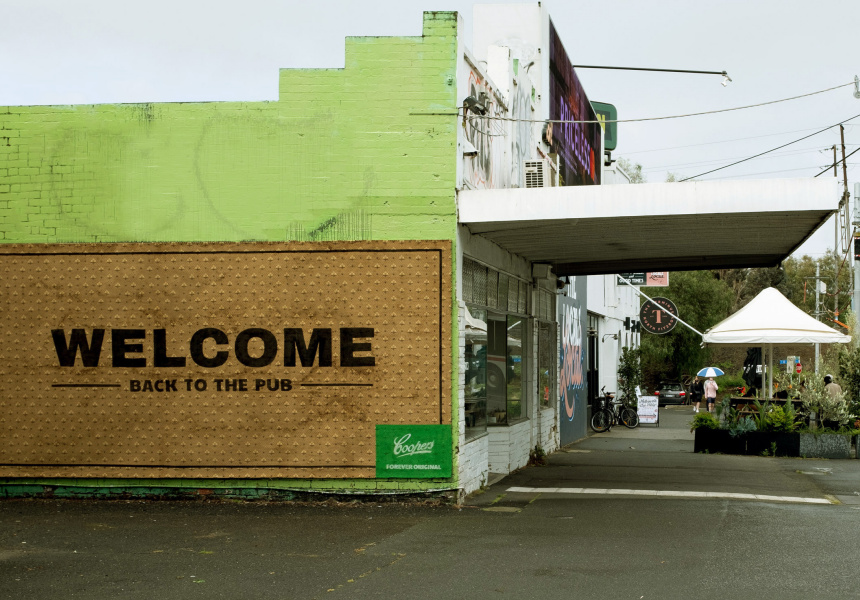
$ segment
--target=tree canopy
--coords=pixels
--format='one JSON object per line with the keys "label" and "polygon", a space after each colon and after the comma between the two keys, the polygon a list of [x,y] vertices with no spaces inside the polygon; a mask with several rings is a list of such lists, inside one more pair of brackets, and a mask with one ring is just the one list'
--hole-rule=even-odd
{"label": "tree canopy", "polygon": [[[702,333],[743,307],[765,288],[773,286],[804,311],[815,316],[815,272],[818,265],[821,280],[828,284],[827,292],[820,294],[818,318],[837,329],[840,323],[848,323],[850,308],[850,263],[832,251],[817,259],[806,256],[786,259],[780,267],[671,272],[669,288],[642,288],[650,296],[665,296],[674,302],[678,308],[680,318]],[[655,335],[643,332],[641,340],[641,358],[643,378],[650,386],[662,380],[683,380],[711,362],[711,349],[701,347],[701,337],[680,323],[669,334]],[[834,322],[837,305],[839,312],[838,322]]]}

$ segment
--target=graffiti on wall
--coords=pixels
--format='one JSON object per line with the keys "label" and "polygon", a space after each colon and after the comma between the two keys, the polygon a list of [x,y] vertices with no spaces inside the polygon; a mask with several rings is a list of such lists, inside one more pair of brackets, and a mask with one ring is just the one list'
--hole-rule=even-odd
{"label": "graffiti on wall", "polygon": [[532,159],[532,150],[535,145],[532,140],[531,109],[531,86],[522,84],[513,87],[511,115],[515,120],[513,124],[513,147],[512,182],[521,187],[525,187],[524,168],[524,161]]}
{"label": "graffiti on wall", "polygon": [[469,111],[464,119],[465,137],[477,151],[477,155],[465,157],[464,166],[464,183],[475,189],[487,189],[508,187],[510,182],[510,170],[503,168],[506,140],[508,136],[504,122],[493,117],[506,116],[504,109],[495,99],[494,91],[483,76],[471,69],[469,73],[468,94],[479,100],[483,96],[486,100],[487,114],[480,115],[473,111]]}
{"label": "graffiti on wall", "polygon": [[573,284],[571,288],[573,296],[569,297],[563,296],[558,296],[559,323],[561,342],[560,398],[562,410],[562,418],[573,422],[576,411],[576,407],[585,401],[586,392],[584,336],[585,300]]}

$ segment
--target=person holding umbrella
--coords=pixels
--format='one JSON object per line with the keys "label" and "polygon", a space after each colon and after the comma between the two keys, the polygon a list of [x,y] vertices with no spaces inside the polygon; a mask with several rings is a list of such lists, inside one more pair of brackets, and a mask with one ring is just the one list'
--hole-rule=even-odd
{"label": "person holding umbrella", "polygon": [[713,377],[724,375],[724,372],[718,368],[714,367],[708,367],[701,370],[696,374],[699,376],[708,378],[704,385],[704,394],[707,404],[709,412],[713,412],[716,400],[716,395],[719,388]]}

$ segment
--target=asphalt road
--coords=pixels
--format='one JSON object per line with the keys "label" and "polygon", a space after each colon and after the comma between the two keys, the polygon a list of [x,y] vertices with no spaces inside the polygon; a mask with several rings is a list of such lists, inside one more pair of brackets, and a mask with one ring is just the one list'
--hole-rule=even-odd
{"label": "asphalt road", "polygon": [[860,462],[692,454],[688,408],[663,409],[662,426],[617,431],[591,437],[550,456],[547,465],[526,468],[495,483],[460,507],[383,502],[317,503],[3,500],[0,504],[0,598],[295,599],[606,598],[846,598],[859,597],[856,550],[860,500]]}

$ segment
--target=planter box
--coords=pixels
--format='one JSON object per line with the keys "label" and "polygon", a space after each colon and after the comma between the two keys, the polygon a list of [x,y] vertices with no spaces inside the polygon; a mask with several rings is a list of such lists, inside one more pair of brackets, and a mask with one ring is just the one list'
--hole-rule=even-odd
{"label": "planter box", "polygon": [[[747,446],[746,453],[750,455],[761,455],[765,454],[786,457],[796,457],[800,456],[800,434],[796,433],[791,433],[763,432],[755,431],[747,434]],[[773,452],[775,447],[775,455]]]}
{"label": "planter box", "polygon": [[835,459],[860,458],[860,447],[855,442],[855,452],[852,456],[852,440],[850,436],[834,434],[788,433],[752,432],[732,438],[728,430],[699,428],[695,430],[694,452],[758,455],[772,452],[773,444],[776,444],[776,456],[797,456],[809,458],[828,458]]}
{"label": "planter box", "polygon": [[694,452],[722,453],[727,454],[744,454],[746,450],[746,436],[732,437],[727,430],[719,429],[713,429],[699,428],[695,430]]}
{"label": "planter box", "polygon": [[850,458],[851,439],[848,435],[826,434],[817,435],[804,433],[805,434],[799,434],[800,442],[799,452],[801,457],[816,458]]}

